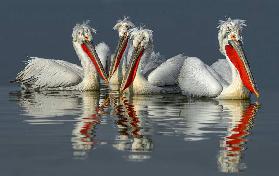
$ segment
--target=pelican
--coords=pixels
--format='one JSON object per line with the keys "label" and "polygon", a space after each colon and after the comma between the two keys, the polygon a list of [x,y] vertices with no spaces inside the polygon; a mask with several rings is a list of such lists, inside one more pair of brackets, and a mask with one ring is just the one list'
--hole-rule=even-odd
{"label": "pelican", "polygon": [[258,99],[259,93],[254,80],[242,46],[243,40],[241,33],[244,26],[246,27],[245,20],[237,19],[233,20],[229,18],[225,21],[220,21],[218,37],[219,43],[220,51],[227,59],[221,59],[209,66],[205,64],[199,59],[195,57],[190,57],[186,59],[181,69],[178,81],[183,94],[200,97],[206,97],[222,99],[246,99],[250,97],[250,92],[255,94]]}
{"label": "pelican", "polygon": [[32,57],[27,63],[26,67],[17,75],[15,82],[19,83],[24,89],[31,90],[75,90],[84,91],[95,90],[99,90],[99,74],[102,79],[106,82],[108,82],[108,78],[98,55],[99,53],[102,57],[103,64],[105,62],[107,55],[108,57],[109,50],[108,46],[103,43],[98,44],[95,48],[92,44],[93,36],[96,32],[96,30],[90,27],[86,21],[85,23],[81,24],[77,24],[73,29],[72,35],[73,41],[73,46],[81,62],[81,67],[77,65],[62,60],[46,59],[36,57]]}
{"label": "pelican", "polygon": [[132,52],[128,68],[125,73],[121,86],[121,91],[124,92],[128,87],[130,92],[134,94],[174,93],[178,93],[180,91],[177,85],[177,79],[181,68],[186,57],[180,54],[171,58],[167,60],[161,59],[159,54],[154,52],[153,39],[152,31],[147,29],[137,28],[131,29],[131,32]]}
{"label": "pelican", "polygon": [[118,85],[121,84],[122,79],[127,66],[127,61],[126,57],[128,50],[129,52],[130,40],[129,41],[130,34],[130,30],[136,26],[130,21],[128,17],[124,17],[124,19],[122,20],[118,20],[113,29],[117,31],[119,36],[119,40],[118,45],[110,66],[109,76],[109,80],[110,84],[114,84]]}

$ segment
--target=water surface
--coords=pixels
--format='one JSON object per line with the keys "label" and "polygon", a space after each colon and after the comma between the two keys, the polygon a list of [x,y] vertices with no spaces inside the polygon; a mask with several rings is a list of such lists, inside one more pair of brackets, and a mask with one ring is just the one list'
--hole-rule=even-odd
{"label": "water surface", "polygon": [[[0,139],[1,173],[5,175],[79,175],[96,174],[105,175],[109,174],[122,175],[148,175],[153,174],[167,175],[176,173],[178,175],[186,174],[195,175],[221,175],[228,173],[246,175],[261,175],[266,172],[270,175],[276,175],[276,161],[278,142],[277,138],[278,130],[277,113],[271,109],[272,105],[266,104],[259,105],[254,102],[239,100],[222,101],[218,100],[196,100],[177,95],[131,96],[121,97],[104,89],[99,92],[47,92],[25,93],[10,87],[1,87],[1,98]],[[267,93],[266,97],[270,100],[271,96]]]}

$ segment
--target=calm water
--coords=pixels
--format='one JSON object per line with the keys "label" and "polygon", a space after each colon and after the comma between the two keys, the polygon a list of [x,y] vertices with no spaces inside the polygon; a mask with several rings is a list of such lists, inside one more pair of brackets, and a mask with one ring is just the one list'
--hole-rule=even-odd
{"label": "calm water", "polygon": [[279,142],[278,141],[278,114],[270,103],[279,98],[278,94],[268,93],[261,99],[261,105],[247,101],[190,100],[180,95],[169,95],[121,97],[104,89],[100,93],[88,92],[84,93],[76,92],[60,92],[26,93],[18,91],[13,87],[0,87],[1,98],[0,129],[0,161],[1,175],[106,175],[110,174],[117,175],[168,175],[173,174],[182,175],[222,175],[226,173],[236,173],[240,175],[276,175]]}

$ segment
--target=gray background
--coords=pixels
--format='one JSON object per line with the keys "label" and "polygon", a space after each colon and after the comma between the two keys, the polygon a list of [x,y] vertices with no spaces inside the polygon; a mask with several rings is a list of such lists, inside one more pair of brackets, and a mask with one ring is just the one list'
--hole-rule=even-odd
{"label": "gray background", "polygon": [[73,26],[77,23],[87,19],[91,19],[91,25],[95,27],[98,33],[95,37],[95,42],[105,41],[114,50],[118,37],[116,33],[112,29],[117,19],[121,18],[125,15],[130,17],[137,25],[143,24],[154,31],[155,49],[165,56],[170,57],[180,53],[190,56],[197,56],[209,64],[219,58],[225,58],[218,52],[217,31],[218,20],[228,17],[246,19],[248,26],[244,32],[245,49],[257,83],[260,90],[276,90],[279,86],[277,79],[278,71],[278,23],[278,9],[279,1],[264,0],[212,0],[208,1],[200,0],[104,0],[81,0],[77,1],[69,0],[63,0],[59,1],[51,0],[46,1],[30,0],[23,1],[7,1],[1,2],[0,13],[1,22],[0,33],[1,62],[0,77],[0,85],[7,85],[9,80],[14,79],[17,72],[24,67],[23,60],[26,60],[26,56],[37,56],[41,57],[63,59],[75,63],[79,63],[71,44],[71,34]]}

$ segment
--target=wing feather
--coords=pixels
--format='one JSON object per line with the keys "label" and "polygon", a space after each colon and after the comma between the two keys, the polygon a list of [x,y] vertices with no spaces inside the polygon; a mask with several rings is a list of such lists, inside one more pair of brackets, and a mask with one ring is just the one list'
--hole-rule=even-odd
{"label": "wing feather", "polygon": [[142,60],[142,74],[146,77],[154,70],[164,62],[167,60],[159,53],[152,52],[150,56],[151,57],[143,57]]}
{"label": "wing feather", "polygon": [[181,67],[182,67],[184,62],[187,57],[181,54],[178,55],[173,57],[164,62],[151,72],[148,76],[148,81],[152,84],[158,86],[166,86],[175,85],[177,84],[177,80],[180,72]]}
{"label": "wing feather", "polygon": [[66,87],[73,86],[78,84],[82,81],[83,77],[83,70],[81,67],[62,60],[45,59],[36,57],[31,57],[31,59],[27,61],[27,65],[17,76],[15,81],[23,85],[26,89],[47,88],[51,88]]}
{"label": "wing feather", "polygon": [[212,64],[210,67],[217,72],[220,77],[227,82],[228,83],[226,84],[231,83],[231,71],[228,61],[225,59],[219,59],[219,60]]}
{"label": "wing feather", "polygon": [[212,68],[205,64],[199,59],[195,57],[190,57],[185,60],[185,61],[183,66],[182,66],[180,74],[178,79],[179,85],[181,89],[183,94],[187,95],[196,96],[203,97],[201,96],[212,97],[216,97],[222,92],[223,88],[219,81],[215,76],[217,75],[215,71]]}

